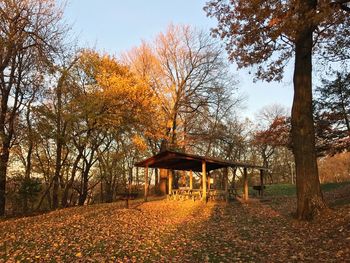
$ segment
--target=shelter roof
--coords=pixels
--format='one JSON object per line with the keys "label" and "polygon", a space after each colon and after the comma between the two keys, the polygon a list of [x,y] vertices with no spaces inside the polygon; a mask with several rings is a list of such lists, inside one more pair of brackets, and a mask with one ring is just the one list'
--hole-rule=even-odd
{"label": "shelter roof", "polygon": [[255,169],[263,170],[267,170],[267,168],[262,166],[258,166],[245,163],[233,162],[225,160],[185,153],[172,151],[164,151],[144,160],[136,163],[135,164],[136,167],[143,167],[158,168],[178,170],[190,170],[198,172],[202,172],[202,161],[206,161],[206,170],[209,171],[222,168],[229,167],[239,167]]}

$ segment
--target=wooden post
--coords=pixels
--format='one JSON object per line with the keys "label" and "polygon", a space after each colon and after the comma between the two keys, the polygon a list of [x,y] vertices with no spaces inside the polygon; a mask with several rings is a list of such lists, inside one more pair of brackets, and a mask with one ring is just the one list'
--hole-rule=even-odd
{"label": "wooden post", "polygon": [[210,189],[210,185],[211,177],[209,172],[208,171],[207,182],[207,186],[208,192]]}
{"label": "wooden post", "polygon": [[204,159],[202,162],[202,188],[203,192],[202,199],[203,201],[207,201],[207,180],[206,163]]}
{"label": "wooden post", "polygon": [[173,194],[172,193],[173,176],[173,171],[171,170],[169,170],[168,173],[168,187],[169,195]]}
{"label": "wooden post", "polygon": [[193,188],[193,172],[194,171],[190,170],[190,178],[189,187],[191,191]]}
{"label": "wooden post", "polygon": [[145,176],[144,174],[145,183],[144,188],[145,186],[144,191],[144,199],[145,203],[147,201],[148,193],[148,166],[146,166],[145,169]]}
{"label": "wooden post", "polygon": [[265,195],[264,194],[264,182],[263,178],[264,174],[264,170],[261,169],[260,172],[260,182],[261,192],[261,196]]}
{"label": "wooden post", "polygon": [[244,172],[243,176],[244,180],[244,185],[243,194],[244,192],[243,196],[245,201],[249,200],[248,199],[248,182],[247,169],[248,168],[244,167]]}
{"label": "wooden post", "polygon": [[136,167],[136,180],[137,190],[139,190],[139,185],[140,183],[139,180],[140,182],[139,177],[139,167]]}
{"label": "wooden post", "polygon": [[128,210],[129,206],[129,199],[131,194],[132,180],[132,166],[129,170],[128,186],[128,190],[126,200],[126,207]]}
{"label": "wooden post", "polygon": [[162,195],[166,195],[167,191],[167,186],[168,174],[168,170],[166,169],[159,169],[159,178],[160,176],[159,185],[159,191]]}
{"label": "wooden post", "polygon": [[159,185],[161,180],[160,171],[160,169],[158,168],[156,168],[157,174],[156,172],[157,176],[157,184]]}
{"label": "wooden post", "polygon": [[224,179],[224,183],[225,199],[227,203],[229,200],[228,185],[228,167],[225,167],[224,170],[224,175],[223,173]]}

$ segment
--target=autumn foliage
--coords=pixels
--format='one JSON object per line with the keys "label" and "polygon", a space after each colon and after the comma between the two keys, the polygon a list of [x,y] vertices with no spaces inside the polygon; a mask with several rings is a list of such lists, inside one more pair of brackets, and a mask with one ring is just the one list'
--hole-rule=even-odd
{"label": "autumn foliage", "polygon": [[291,146],[290,139],[290,120],[286,117],[276,117],[270,125],[267,130],[260,130],[255,133],[254,138],[254,143],[258,145],[264,144],[276,147],[279,146],[289,147]]}
{"label": "autumn foliage", "polygon": [[[145,203],[133,202],[130,209],[123,209],[124,203],[103,204],[65,209],[38,216],[11,220],[0,222],[0,261],[96,261],[137,262],[155,261],[160,262],[230,262],[234,261],[253,262],[275,261],[279,262],[296,261],[345,261],[349,256],[349,205],[342,207],[313,223],[299,222],[293,219],[290,215],[295,208],[295,197],[274,196],[272,202],[256,202],[245,203],[235,202],[228,204],[221,202],[206,203],[189,201],[168,201],[162,200]],[[345,197],[349,198],[349,184],[338,190],[327,192],[328,200],[334,203]]]}

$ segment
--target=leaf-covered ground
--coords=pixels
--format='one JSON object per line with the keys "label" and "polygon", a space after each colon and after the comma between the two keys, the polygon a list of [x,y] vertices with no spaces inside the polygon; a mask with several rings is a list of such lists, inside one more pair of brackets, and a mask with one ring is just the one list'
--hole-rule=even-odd
{"label": "leaf-covered ground", "polygon": [[[295,197],[278,197],[262,202],[256,199],[246,204],[237,201],[227,204],[223,202],[211,202],[207,204],[197,201],[169,201],[163,200],[131,205],[131,209],[122,208],[123,203],[107,204],[65,209],[38,216],[0,222],[0,261],[55,262],[350,262],[350,204],[336,206],[324,216],[311,223],[295,221],[291,215],[295,205]],[[350,189],[349,186],[344,192],[328,193],[326,197],[334,202],[348,193]]]}

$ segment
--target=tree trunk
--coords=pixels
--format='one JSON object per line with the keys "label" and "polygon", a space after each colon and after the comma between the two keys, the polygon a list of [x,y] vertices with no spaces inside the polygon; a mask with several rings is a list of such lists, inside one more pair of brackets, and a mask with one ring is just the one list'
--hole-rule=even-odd
{"label": "tree trunk", "polygon": [[62,164],[62,150],[63,144],[61,130],[62,122],[61,118],[62,102],[62,87],[64,80],[65,74],[62,74],[57,85],[56,90],[57,101],[56,120],[56,154],[55,167],[55,171],[53,179],[53,189],[52,193],[53,209],[57,209],[59,204],[58,197],[59,184],[59,180]]}
{"label": "tree trunk", "polygon": [[51,204],[50,193],[49,195],[50,191],[53,181],[53,179],[52,179],[44,192],[44,193],[40,199],[40,200],[36,208],[35,207],[35,211],[38,211],[40,209],[43,202],[46,196],[48,199],[48,203],[51,208]]}
{"label": "tree trunk", "polygon": [[85,202],[87,198],[88,194],[89,173],[91,168],[93,164],[93,156],[94,152],[93,150],[90,154],[90,160],[88,161],[84,160],[85,162],[85,170],[83,167],[82,174],[82,181],[79,198],[78,205],[84,205]]}
{"label": "tree trunk", "polygon": [[82,153],[80,150],[79,153],[74,161],[72,168],[71,174],[71,178],[70,179],[67,183],[62,196],[61,201],[61,206],[64,208],[68,206],[68,202],[69,190],[72,188],[77,170],[78,169],[78,165],[82,157]]}
{"label": "tree trunk", "polygon": [[106,192],[105,198],[105,202],[108,203],[114,202],[113,201],[113,192],[112,185],[109,181],[107,184],[106,182],[105,189],[105,194]]}
{"label": "tree trunk", "polygon": [[9,154],[11,138],[11,134],[6,133],[6,118],[9,114],[8,113],[8,108],[9,90],[6,89],[4,83],[1,83],[1,97],[0,95],[1,102],[0,125],[0,182],[0,216],[5,215],[6,191],[7,167],[8,166]]}
{"label": "tree trunk", "polygon": [[6,215],[5,214],[5,202],[6,196],[5,198],[6,188],[7,168],[9,157],[9,147],[5,147],[3,146],[0,153],[0,216]]}
{"label": "tree trunk", "polygon": [[78,205],[83,206],[85,202],[88,195],[88,177],[90,168],[88,166],[84,172],[83,170],[82,177],[82,184],[81,193],[79,197]]}
{"label": "tree trunk", "polygon": [[[320,188],[320,184],[318,174],[315,146],[315,136],[312,107],[312,47],[313,41],[312,36],[313,30],[311,25],[300,30],[295,45],[295,65],[293,81],[294,83],[294,97],[292,111],[292,134],[293,152],[295,157],[296,169],[297,201],[297,217],[300,219],[311,219],[326,207],[323,198]],[[312,9],[315,2],[309,0],[307,4],[308,11]]]}
{"label": "tree trunk", "polygon": [[62,145],[60,142],[60,140],[58,138],[56,152],[56,156],[55,171],[53,179],[53,188],[52,193],[53,209],[57,209],[59,204],[58,197],[59,184],[59,180],[61,169],[61,161]]}
{"label": "tree trunk", "polygon": [[[28,149],[26,158],[25,171],[25,183],[28,183],[30,180],[31,171],[32,167],[32,154],[34,145],[33,144],[33,136],[31,120],[31,102],[30,100],[26,114],[26,118],[28,133]],[[23,199],[23,212],[26,213],[28,212],[28,194],[26,190]]]}

